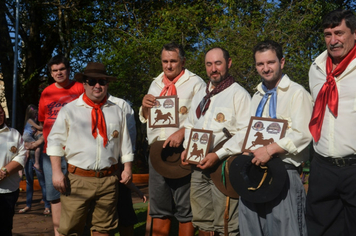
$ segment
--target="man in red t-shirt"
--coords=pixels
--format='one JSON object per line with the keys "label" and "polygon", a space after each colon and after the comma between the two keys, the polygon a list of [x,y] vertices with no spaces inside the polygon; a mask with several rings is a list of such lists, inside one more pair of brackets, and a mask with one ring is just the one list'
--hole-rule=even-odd
{"label": "man in red t-shirt", "polygon": [[[50,158],[46,155],[47,142],[47,138],[61,108],[68,103],[79,97],[84,91],[83,84],[70,80],[69,81],[70,67],[69,62],[63,55],[57,55],[50,59],[47,65],[49,71],[55,82],[44,89],[40,97],[38,115],[38,120],[43,124],[43,136],[45,142],[42,155],[43,163],[43,170],[45,175],[46,185],[46,199],[51,202],[52,214],[52,219],[54,227],[54,232],[56,236],[59,235],[57,229],[59,225],[60,214],[61,212],[60,193],[53,187],[52,178],[52,170]],[[67,170],[67,165],[63,156],[62,158],[62,170],[65,174]]]}

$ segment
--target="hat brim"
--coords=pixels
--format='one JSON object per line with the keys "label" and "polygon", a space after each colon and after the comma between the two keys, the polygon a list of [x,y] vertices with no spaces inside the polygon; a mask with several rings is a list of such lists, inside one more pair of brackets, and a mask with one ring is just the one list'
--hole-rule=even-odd
{"label": "hat brim", "polygon": [[[225,195],[230,197],[233,198],[237,199],[240,197],[239,196],[232,186],[230,181],[229,174],[229,169],[233,160],[238,156],[231,156],[229,157],[223,161],[219,161],[219,163],[209,170],[210,172],[210,177],[212,180],[214,184],[218,189],[221,192]],[[212,152],[215,152],[220,149],[227,140],[227,139],[222,142],[221,142],[216,146]],[[222,173],[224,170],[224,178],[223,180]]]}
{"label": "hat brim", "polygon": [[154,169],[165,178],[176,179],[185,177],[191,173],[191,166],[186,166],[181,164],[181,152],[184,150],[183,145],[177,148],[169,147],[163,148],[164,141],[157,141],[151,144],[150,151],[150,157],[151,163]]}
{"label": "hat brim", "polygon": [[[252,186],[247,175],[250,173],[257,173],[260,169],[260,167],[250,163],[253,158],[252,156],[242,155],[238,155],[232,162],[229,171],[229,175],[231,184],[235,191],[239,194],[241,198],[253,203],[265,203],[271,201],[277,197],[282,191],[285,184],[288,179],[288,175],[283,162],[280,158],[276,157],[267,162],[266,166],[268,167],[267,172],[267,176],[268,176],[264,182],[259,189],[255,190],[248,190],[249,187],[255,187],[257,186]],[[257,183],[260,181],[258,179]]]}
{"label": "hat brim", "polygon": [[106,78],[109,82],[117,80],[117,78],[112,76],[104,75],[106,74],[94,73],[86,74],[80,73],[76,73],[74,77],[75,80],[79,82],[85,82],[84,79],[84,78],[88,77],[95,78]]}

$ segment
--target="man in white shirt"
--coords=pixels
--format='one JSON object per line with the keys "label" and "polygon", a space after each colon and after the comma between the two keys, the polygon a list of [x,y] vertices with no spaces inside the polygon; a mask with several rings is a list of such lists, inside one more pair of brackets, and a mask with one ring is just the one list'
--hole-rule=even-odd
{"label": "man in white shirt", "polygon": [[[163,72],[152,82],[148,92],[143,99],[139,114],[142,123],[147,123],[147,134],[149,145],[157,144],[161,145],[165,149],[177,149],[181,147],[184,137],[184,128],[183,124],[189,113],[194,112],[191,108],[191,99],[201,88],[205,89],[205,82],[197,75],[184,68],[185,60],[185,54],[182,46],[175,43],[170,43],[163,46],[161,54],[161,60]],[[152,161],[153,157],[149,157],[149,190],[150,204],[149,215],[153,218],[152,235],[168,236],[170,228],[171,218],[174,217],[179,221],[179,236],[194,236],[194,229],[191,223],[192,215],[190,205],[190,174],[183,177],[175,178],[166,178],[153,167]],[[155,103],[155,97],[162,96],[169,96],[171,95],[177,95],[179,102],[179,127],[150,128],[147,121],[149,109],[153,107]]]}
{"label": "man in white shirt", "polygon": [[251,116],[264,117],[279,119],[284,119],[288,121],[288,126],[284,137],[279,140],[265,146],[260,147],[252,151],[254,157],[251,162],[256,165],[265,165],[273,158],[280,158],[283,162],[288,174],[287,180],[280,194],[271,201],[260,203],[254,203],[241,197],[239,208],[239,218],[241,235],[252,235],[256,236],[271,235],[283,235],[294,236],[307,235],[305,217],[305,202],[306,194],[301,180],[298,171],[302,163],[308,160],[308,146],[312,138],[308,129],[308,123],[311,116],[312,106],[312,102],[310,94],[300,85],[292,81],[287,75],[282,73],[285,63],[282,48],[276,41],[268,40],[257,44],[254,49],[254,54],[255,68],[263,81],[256,87],[257,91],[252,98]]}
{"label": "man in white shirt", "polygon": [[8,236],[12,236],[13,217],[15,213],[15,208],[19,193],[19,186],[20,178],[17,172],[25,167],[25,155],[26,151],[22,137],[18,131],[5,125],[6,117],[5,112],[0,103],[0,235]]}
{"label": "man in white shirt", "polygon": [[322,25],[325,42],[327,49],[315,59],[310,68],[309,75],[309,84],[311,93],[315,103],[312,118],[309,125],[310,130],[313,136],[313,146],[315,151],[311,165],[307,198],[307,223],[309,235],[354,235],[356,231],[356,137],[356,95],[355,91],[356,81],[356,48],[355,44],[356,36],[356,17],[351,11],[339,9],[329,13],[324,17]]}
{"label": "man in white shirt", "polygon": [[[117,188],[119,178],[118,173],[119,155],[124,165],[124,169],[121,174],[120,183],[129,183],[132,174],[131,169],[133,158],[133,151],[124,113],[116,104],[107,99],[107,92],[108,82],[116,78],[107,75],[104,64],[89,62],[84,72],[76,74],[75,78],[84,84],[85,93],[78,98],[61,109],[48,137],[47,153],[51,159],[53,174],[52,178],[54,187],[61,193],[62,210],[58,232],[63,235],[79,234],[83,231],[88,212],[93,205],[91,227],[92,235],[109,235],[109,231],[116,228],[118,223],[116,209],[118,193]],[[68,177],[61,172],[60,156],[65,156],[68,166]]]}
{"label": "man in white shirt", "polygon": [[[228,52],[221,48],[217,47],[209,50],[205,56],[205,63],[206,71],[210,81],[205,90],[200,90],[194,97],[192,101],[192,108],[185,123],[185,140],[184,147],[187,147],[190,133],[192,128],[208,130],[212,130],[214,136],[210,152],[193,170],[191,180],[191,203],[193,215],[193,225],[199,229],[199,235],[210,235],[214,232],[218,232],[221,235],[228,233],[228,235],[239,235],[238,224],[238,199],[230,198],[228,206],[229,212],[227,223],[227,232],[224,232],[224,213],[227,206],[226,203],[229,197],[220,192],[211,179],[209,169],[218,165],[219,160],[224,160],[229,156],[241,153],[241,149],[250,117],[250,105],[251,97],[245,89],[235,82],[234,78],[230,76],[228,71],[231,66],[232,62]],[[227,139],[223,131],[224,127],[234,136],[225,143],[222,148],[215,152],[211,152],[219,143]],[[182,154],[182,160],[185,161],[187,149]]]}

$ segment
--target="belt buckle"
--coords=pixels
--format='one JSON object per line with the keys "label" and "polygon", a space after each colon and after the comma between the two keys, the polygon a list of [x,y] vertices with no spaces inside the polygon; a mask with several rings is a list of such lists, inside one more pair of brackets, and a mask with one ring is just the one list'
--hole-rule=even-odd
{"label": "belt buckle", "polygon": [[104,173],[100,170],[98,171],[96,171],[96,177],[98,178],[102,178],[104,175]]}
{"label": "belt buckle", "polygon": [[346,166],[346,162],[345,162],[344,158],[335,158],[334,160],[336,165],[339,167],[345,167]]}

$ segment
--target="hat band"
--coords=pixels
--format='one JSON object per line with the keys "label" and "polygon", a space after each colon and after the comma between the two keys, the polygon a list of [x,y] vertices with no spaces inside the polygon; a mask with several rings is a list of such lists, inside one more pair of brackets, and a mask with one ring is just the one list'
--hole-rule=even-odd
{"label": "hat band", "polygon": [[249,187],[248,190],[250,190],[254,191],[260,188],[263,183],[265,180],[267,175],[267,171],[268,167],[266,166],[260,166],[260,168],[265,170],[262,178],[259,184],[256,188],[254,187]]}
{"label": "hat band", "polygon": [[106,71],[105,71],[98,69],[86,69],[84,72],[84,74],[93,73],[95,73],[107,75]]}

